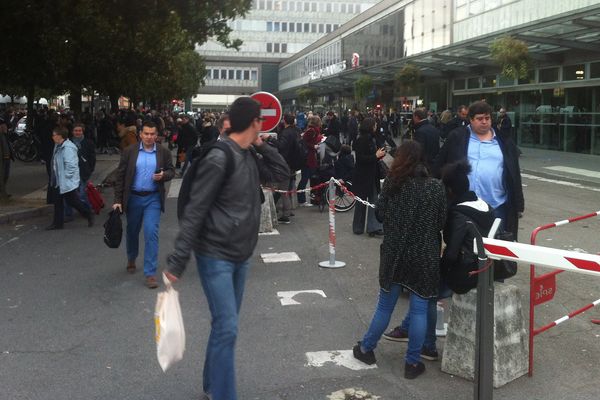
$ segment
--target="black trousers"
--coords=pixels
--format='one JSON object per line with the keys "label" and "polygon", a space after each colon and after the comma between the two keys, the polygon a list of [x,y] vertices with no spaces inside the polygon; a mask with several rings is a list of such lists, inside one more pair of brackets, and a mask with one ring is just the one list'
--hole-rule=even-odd
{"label": "black trousers", "polygon": [[77,211],[88,220],[92,211],[80,200],[78,189],[66,193],[60,194],[59,188],[52,188],[54,204],[54,209],[53,226],[62,227],[64,223],[64,201]]}

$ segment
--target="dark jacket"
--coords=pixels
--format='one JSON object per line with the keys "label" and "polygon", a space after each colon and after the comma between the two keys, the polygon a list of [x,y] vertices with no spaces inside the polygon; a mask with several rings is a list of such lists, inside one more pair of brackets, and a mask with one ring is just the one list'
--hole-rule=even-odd
{"label": "dark jacket", "polygon": [[359,125],[356,117],[352,115],[349,119],[348,124],[348,136],[351,143],[355,141],[357,139],[359,130]]}
{"label": "dark jacket", "polygon": [[[175,241],[174,250],[167,258],[168,270],[179,278],[184,271],[192,250],[197,254],[234,262],[243,262],[251,257],[258,239],[261,209],[259,169],[250,149],[241,149],[232,139],[223,140],[232,147],[234,158],[234,169],[231,176],[226,176],[226,153],[221,150],[210,150],[197,166],[196,178],[191,187],[190,198],[180,222],[180,230]],[[257,153],[262,155],[263,162],[279,175],[290,175],[286,163],[276,149],[266,144],[257,148]]]}
{"label": "dark jacket", "polygon": [[[504,186],[507,192],[507,221],[505,221],[505,230],[513,233],[515,240],[517,239],[518,227],[518,213],[524,212],[524,199],[521,180],[518,151],[516,146],[512,140],[506,142],[498,136],[497,137],[503,156],[504,162]],[[441,169],[444,165],[461,160],[468,160],[468,147],[470,134],[468,128],[464,127],[455,130],[449,135],[434,162],[433,169],[434,176],[439,177]]]}
{"label": "dark jacket", "polygon": [[439,130],[432,125],[428,120],[424,120],[415,125],[414,139],[421,144],[428,168],[430,168],[436,156],[438,155],[440,147],[440,135]]}
{"label": "dark jacket", "polygon": [[432,298],[438,295],[440,280],[440,268],[441,232],[446,218],[446,198],[444,188],[440,181],[426,177],[411,177],[398,188],[387,178],[384,182],[383,190],[376,203],[376,216],[382,221],[385,234],[380,250],[379,282],[382,289],[389,291],[392,284],[399,284],[423,298]]}
{"label": "dark jacket", "polygon": [[341,130],[341,125],[339,120],[336,116],[332,116],[332,117],[328,122],[327,126],[326,133],[327,136],[332,135],[339,137]]}
{"label": "dark jacket", "polygon": [[296,148],[298,140],[300,140],[301,131],[294,126],[289,126],[283,129],[280,134],[278,134],[277,142],[277,147],[279,152],[289,166],[293,163],[292,159],[293,153],[292,153]]}
{"label": "dark jacket", "polygon": [[178,148],[182,151],[186,151],[190,148],[195,146],[198,141],[198,133],[196,129],[191,122],[186,123],[188,124],[183,124],[180,129],[178,134],[177,141]]}
{"label": "dark jacket", "polygon": [[467,222],[472,220],[481,234],[486,237],[494,221],[493,209],[486,203],[477,197],[474,192],[469,191],[449,205],[447,221],[443,231],[443,239],[446,244],[441,261],[441,271],[443,280],[452,291],[462,294],[477,286],[477,276],[469,276],[469,272],[478,268],[477,257],[473,251],[473,236],[468,229]]}
{"label": "dark jacket", "polygon": [[79,168],[80,178],[81,182],[86,183],[90,178],[95,169],[96,161],[95,145],[90,139],[84,138],[80,143],[75,140],[72,142],[77,146],[78,150],[79,164]]}
{"label": "dark jacket", "polygon": [[380,182],[378,178],[378,160],[376,156],[377,146],[374,136],[369,134],[362,134],[355,140],[354,147],[356,160],[356,164],[352,181],[353,187],[353,192],[358,196],[364,198],[371,195],[374,187],[378,193],[380,190]]}
{"label": "dark jacket", "polygon": [[[136,164],[139,152],[139,144],[137,143],[128,147],[122,152],[117,172],[114,189],[114,203],[118,203],[122,205],[123,211],[127,213],[127,208],[129,197],[135,176]],[[172,179],[175,174],[175,170],[173,166],[170,151],[157,142],[156,147],[157,168],[163,168],[164,172],[164,178],[158,184],[161,201],[161,211],[164,211],[166,193],[164,183]]]}
{"label": "dark jacket", "polygon": [[443,138],[447,138],[453,130],[457,129],[458,128],[464,127],[468,125],[468,121],[462,119],[457,116],[456,116],[446,124],[443,127],[443,129],[441,133]]}
{"label": "dark jacket", "polygon": [[219,136],[219,131],[216,127],[211,124],[204,127],[203,128],[201,134],[201,140],[200,138],[201,145],[205,145],[205,144],[213,142],[217,140]]}
{"label": "dark jacket", "polygon": [[512,123],[508,115],[504,115],[503,117],[499,117],[499,118],[496,125],[496,131],[501,138],[505,141],[510,140],[508,139],[512,140]]}
{"label": "dark jacket", "polygon": [[350,153],[348,154],[340,154],[335,162],[335,174],[336,178],[341,179],[345,181],[352,181],[355,168],[355,163],[354,156]]}

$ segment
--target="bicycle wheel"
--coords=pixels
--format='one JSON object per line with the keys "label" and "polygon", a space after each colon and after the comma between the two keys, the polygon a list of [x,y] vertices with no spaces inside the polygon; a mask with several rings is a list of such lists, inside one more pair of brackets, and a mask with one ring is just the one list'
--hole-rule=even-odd
{"label": "bicycle wheel", "polygon": [[[340,188],[336,188],[335,198],[334,200],[335,210],[339,212],[345,212],[351,210],[354,206],[356,201],[353,197],[349,195],[344,192]],[[327,203],[329,202],[329,191],[326,191],[325,195]]]}
{"label": "bicycle wheel", "polygon": [[34,145],[32,141],[27,138],[20,138],[14,143],[14,147],[15,157],[19,160],[25,162],[30,162],[35,160],[37,156],[37,150]]}

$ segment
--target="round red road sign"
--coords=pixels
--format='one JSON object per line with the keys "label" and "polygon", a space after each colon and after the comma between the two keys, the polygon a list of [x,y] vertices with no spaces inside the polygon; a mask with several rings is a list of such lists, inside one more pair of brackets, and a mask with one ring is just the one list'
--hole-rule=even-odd
{"label": "round red road sign", "polygon": [[261,115],[264,119],[262,123],[262,132],[268,132],[277,127],[282,117],[282,107],[280,101],[272,93],[262,91],[261,92],[257,92],[251,95],[251,98],[258,101],[261,105]]}

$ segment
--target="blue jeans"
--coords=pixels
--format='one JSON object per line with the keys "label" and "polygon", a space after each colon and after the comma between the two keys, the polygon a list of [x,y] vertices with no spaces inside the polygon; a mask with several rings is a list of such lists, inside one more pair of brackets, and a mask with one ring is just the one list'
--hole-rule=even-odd
{"label": "blue jeans", "polygon": [[[409,340],[406,358],[406,362],[413,364],[420,362],[421,349],[425,347],[429,349],[435,349],[435,324],[437,315],[436,304],[437,300],[435,298],[429,299],[422,298],[411,292],[410,297],[409,317],[410,315]],[[376,310],[370,325],[362,340],[361,346],[364,351],[369,351],[375,348],[382,335],[388,326],[394,309],[401,292],[401,286],[397,284],[392,284],[389,293],[380,288],[379,298]]]}
{"label": "blue jeans", "polygon": [[[80,184],[78,190],[79,197],[81,201],[89,210],[93,211],[89,202],[86,191],[85,190],[87,183],[87,182],[80,181]],[[64,203],[64,213],[65,217],[72,217],[73,215],[73,209],[65,200]]]}
{"label": "blue jeans", "polygon": [[[301,170],[301,178],[297,188],[297,190],[301,190],[305,189],[308,182],[311,177],[315,172],[315,169],[311,169],[311,168],[306,167]],[[304,193],[298,193],[298,204],[302,204],[306,202],[306,194]]]}
{"label": "blue jeans", "polygon": [[137,258],[139,251],[139,235],[143,222],[144,232],[144,275],[148,277],[156,275],[158,260],[159,226],[161,208],[160,193],[156,192],[147,196],[139,196],[132,193],[129,198],[127,208],[126,246],[128,261],[133,261]]}
{"label": "blue jeans", "polygon": [[211,314],[211,331],[207,346],[203,374],[203,388],[205,393],[210,393],[215,400],[233,400],[237,399],[236,391],[234,358],[235,346],[237,336],[239,315],[249,263],[248,261],[236,263],[196,254],[198,272]]}

